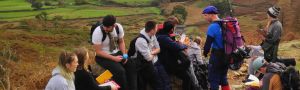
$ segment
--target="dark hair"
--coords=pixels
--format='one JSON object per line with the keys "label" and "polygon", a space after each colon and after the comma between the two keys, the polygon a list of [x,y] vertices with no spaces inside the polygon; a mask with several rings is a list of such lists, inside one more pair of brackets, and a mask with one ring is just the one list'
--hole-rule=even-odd
{"label": "dark hair", "polygon": [[104,17],[102,21],[103,25],[106,27],[113,26],[116,22],[116,17],[112,15],[108,15]]}
{"label": "dark hair", "polygon": [[173,30],[175,25],[170,21],[165,21],[163,25],[163,29],[159,32],[162,34],[168,34]]}
{"label": "dark hair", "polygon": [[147,21],[145,25],[145,30],[146,32],[150,32],[151,30],[155,28],[157,23],[154,21]]}

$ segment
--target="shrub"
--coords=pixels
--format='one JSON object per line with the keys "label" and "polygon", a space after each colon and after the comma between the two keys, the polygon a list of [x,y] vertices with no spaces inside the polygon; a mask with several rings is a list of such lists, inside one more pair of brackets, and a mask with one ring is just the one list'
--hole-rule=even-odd
{"label": "shrub", "polygon": [[231,16],[232,12],[231,14],[231,8],[230,10],[231,7],[229,2],[227,1],[229,0],[211,0],[210,3],[211,5],[215,6],[218,10],[221,17]]}
{"label": "shrub", "polygon": [[75,0],[75,4],[78,5],[88,4],[89,3],[85,0]]}
{"label": "shrub", "polygon": [[30,3],[32,4],[31,7],[35,10],[41,10],[43,6],[43,3],[35,1],[35,2]]}
{"label": "shrub", "polygon": [[186,18],[188,13],[187,12],[184,6],[180,5],[178,5],[174,7],[172,13],[172,15],[177,16],[175,17],[179,18],[180,23],[183,23],[184,22]]}

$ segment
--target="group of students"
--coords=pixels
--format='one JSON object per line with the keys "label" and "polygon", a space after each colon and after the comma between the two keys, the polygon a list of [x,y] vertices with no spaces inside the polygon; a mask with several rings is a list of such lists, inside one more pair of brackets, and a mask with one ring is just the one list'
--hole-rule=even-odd
{"label": "group of students", "polygon": [[95,79],[96,76],[92,73],[90,65],[92,64],[92,62],[89,58],[89,51],[85,48],[79,48],[72,52],[64,51],[60,54],[58,64],[56,68],[52,71],[52,77],[49,81],[45,89],[46,90],[117,90],[117,86],[116,85],[104,86],[99,86],[98,82]]}
{"label": "group of students", "polygon": [[[140,32],[138,36],[131,41],[128,53],[125,49],[124,34],[124,30],[121,24],[116,23],[116,17],[112,15],[105,16],[102,20],[102,24],[94,29],[92,35],[92,43],[96,54],[95,59],[96,63],[105,69],[109,70],[113,75],[112,79],[121,87],[119,88],[113,85],[109,86],[99,86],[89,68],[88,65],[91,64],[89,58],[88,50],[83,48],[77,49],[74,53],[66,52],[62,52],[59,58],[58,66],[52,71],[52,77],[49,81],[46,87],[46,90],[94,90],[144,90],[148,89],[148,84],[152,90],[172,90],[170,75],[174,75],[182,80],[182,90],[198,90],[198,86],[200,82],[195,81],[195,75],[193,75],[191,68],[191,61],[183,57],[194,57],[198,58],[203,55],[203,56],[208,57],[210,51],[211,52],[208,66],[208,78],[210,90],[219,90],[219,86],[221,86],[222,90],[230,90],[229,84],[227,78],[228,64],[223,62],[225,57],[221,25],[215,22],[215,21],[219,20],[217,7],[209,6],[202,11],[204,17],[210,24],[208,28],[206,41],[204,47],[204,52],[201,52],[200,45],[201,39],[197,38],[189,45],[184,44],[175,40],[174,35],[174,31],[177,24],[179,23],[177,17],[170,17],[162,24],[158,24],[154,21],[147,21],[144,28]],[[280,37],[282,28],[280,22],[274,16],[278,16],[279,11],[273,11],[277,8],[272,8],[268,10],[268,15],[272,17],[271,21],[268,25],[269,30],[264,40],[269,43],[276,43],[276,46],[271,49],[277,49],[279,41],[274,36]],[[256,69],[267,65],[263,64],[264,65],[255,66]],[[272,26],[274,22],[278,26]],[[276,27],[276,31],[272,30]],[[272,52],[272,56],[267,57],[274,57]],[[273,88],[268,90],[274,90]]]}

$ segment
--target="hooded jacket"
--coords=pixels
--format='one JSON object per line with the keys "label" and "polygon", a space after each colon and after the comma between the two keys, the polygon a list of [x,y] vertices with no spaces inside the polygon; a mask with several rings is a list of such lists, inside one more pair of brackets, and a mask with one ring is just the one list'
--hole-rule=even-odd
{"label": "hooded jacket", "polygon": [[61,70],[57,67],[52,71],[52,77],[49,81],[45,89],[46,90],[75,90],[74,80],[68,80],[64,78],[61,74]]}
{"label": "hooded jacket", "polygon": [[266,73],[263,78],[263,85],[261,89],[262,90],[282,90],[282,86],[281,81],[279,74],[279,73],[284,71],[285,70],[285,66],[281,63],[270,63],[267,67]]}
{"label": "hooded jacket", "polygon": [[[141,53],[145,60],[150,61],[152,61],[154,64],[158,59],[157,55],[152,58],[150,57],[152,49],[155,48],[160,48],[159,44],[156,38],[156,36],[149,36],[148,33],[145,32],[145,29],[144,29],[142,30],[141,30],[140,34],[144,35],[146,37],[147,41],[144,38],[140,37],[136,40],[135,46],[136,50]],[[137,57],[137,52],[136,52],[134,56],[135,57]],[[146,42],[149,41],[149,43]]]}

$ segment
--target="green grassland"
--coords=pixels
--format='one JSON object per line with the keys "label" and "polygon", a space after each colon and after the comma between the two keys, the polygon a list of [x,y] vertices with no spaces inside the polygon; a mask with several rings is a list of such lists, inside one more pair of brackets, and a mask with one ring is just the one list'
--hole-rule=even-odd
{"label": "green grassland", "polygon": [[127,5],[133,6],[140,5],[149,5],[155,0],[111,0],[114,1],[116,3]]}
{"label": "green grassland", "polygon": [[[136,7],[138,8],[132,7],[104,7],[93,5],[77,5],[79,6],[73,5],[67,5],[64,7],[60,8],[56,6],[47,6],[43,7],[43,10],[32,10],[31,5],[28,3],[24,1],[20,0],[4,0],[0,1],[0,20],[3,21],[16,21],[26,19],[31,19],[35,17],[35,15],[36,15],[42,12],[47,12],[50,19],[57,15],[61,16],[65,19],[87,18],[92,18],[104,16],[108,14],[112,14],[116,16],[132,15],[143,14],[158,14],[160,13],[160,9],[155,7]],[[68,2],[71,3],[71,1]]]}

